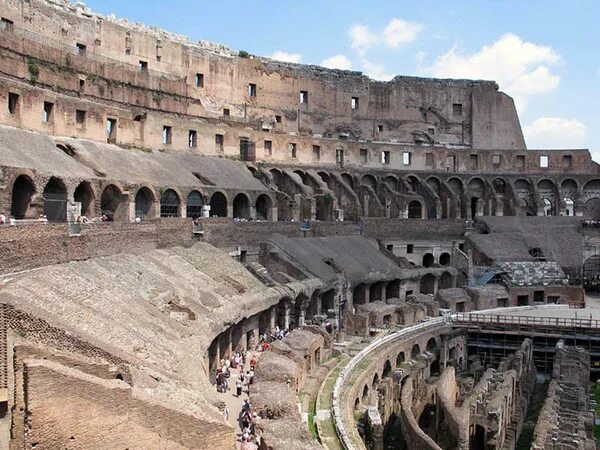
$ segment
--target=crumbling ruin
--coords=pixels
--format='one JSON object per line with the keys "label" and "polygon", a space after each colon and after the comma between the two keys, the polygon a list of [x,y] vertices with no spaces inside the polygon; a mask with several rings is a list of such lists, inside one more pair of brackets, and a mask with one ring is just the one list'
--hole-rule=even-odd
{"label": "crumbling ruin", "polygon": [[[262,449],[362,448],[439,449],[506,449],[525,444],[537,448],[594,448],[590,378],[600,370],[600,317],[587,303],[586,291],[600,290],[600,170],[587,150],[527,150],[514,104],[494,81],[428,79],[398,76],[388,83],[371,80],[362,73],[280,62],[206,42],[194,43],[174,33],[94,13],[84,5],[63,0],[0,0],[0,279],[0,450],[47,448],[165,448],[232,449],[243,440]],[[258,359],[248,391],[253,413],[252,432],[238,429],[241,396],[217,391],[216,381],[236,356],[247,351]],[[549,392],[541,409],[533,406],[542,387]]]}

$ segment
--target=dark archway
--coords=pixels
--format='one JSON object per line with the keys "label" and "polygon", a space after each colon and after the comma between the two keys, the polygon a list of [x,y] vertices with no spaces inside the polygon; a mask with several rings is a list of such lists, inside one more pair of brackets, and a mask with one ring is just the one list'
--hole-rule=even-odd
{"label": "dark archway", "polygon": [[413,359],[421,353],[420,348],[418,344],[414,344],[411,350],[411,358],[413,358]]}
{"label": "dark archway", "polygon": [[439,280],[439,284],[438,288],[441,289],[445,289],[452,288],[454,283],[452,274],[449,272],[443,272]]}
{"label": "dark archway", "polygon": [[374,376],[373,375],[372,386],[373,388],[377,388],[376,387],[379,382],[380,381],[379,376],[376,372]]}
{"label": "dark archway", "polygon": [[405,354],[404,352],[400,352],[397,356],[396,361],[396,367],[400,367],[401,365],[401,364],[405,362]]}
{"label": "dark archway", "polygon": [[422,266],[425,267],[432,267],[434,264],[435,260],[433,254],[429,253],[425,253],[423,256],[422,261]]}
{"label": "dark archway", "polygon": [[135,199],[135,218],[141,220],[145,220],[153,218],[154,204],[155,200],[152,191],[147,187],[143,187],[138,190]]}
{"label": "dark archway", "polygon": [[388,360],[387,360],[384,365],[383,371],[382,374],[382,378],[387,378],[391,376],[392,374],[392,366],[390,361]]}
{"label": "dark archway", "polygon": [[471,433],[469,439],[469,450],[485,450],[487,446],[485,440],[486,432],[484,427],[480,425],[476,424]]}
{"label": "dark archway", "polygon": [[111,184],[104,189],[101,196],[101,209],[100,214],[105,215],[111,220],[121,220],[125,218],[125,214],[122,206],[125,202],[125,197],[116,185]]}
{"label": "dark archway", "polygon": [[74,201],[81,203],[81,216],[91,216],[93,213],[93,209],[94,195],[90,182],[84,181],[79,184],[74,193]]}
{"label": "dark archway", "polygon": [[400,298],[400,290],[401,282],[398,278],[389,282],[386,287],[386,299],[395,298]]}
{"label": "dark archway", "polygon": [[51,177],[45,187],[43,192],[44,206],[44,214],[49,222],[65,222],[67,218],[67,190],[65,184],[59,178]]}
{"label": "dark archway", "polygon": [[361,305],[366,303],[366,298],[367,288],[365,284],[361,283],[361,284],[357,285],[354,290],[353,293],[353,304],[356,305]]}
{"label": "dark archway", "polygon": [[227,217],[227,199],[223,193],[217,191],[211,196],[210,203],[210,212],[211,216],[216,217]]}
{"label": "dark archway", "polygon": [[265,194],[261,194],[256,201],[256,216],[257,220],[264,220],[268,221],[272,220],[272,202],[270,197]]}
{"label": "dark archway", "polygon": [[160,214],[161,218],[169,218],[180,217],[180,207],[181,201],[179,195],[172,189],[167,189],[162,193],[160,201]]}
{"label": "dark archway", "polygon": [[422,217],[422,206],[420,202],[416,200],[414,200],[409,203],[408,210],[408,218],[413,219],[421,219]]}
{"label": "dark archway", "polygon": [[194,219],[202,217],[202,209],[204,202],[202,195],[198,191],[194,190],[189,193],[187,198],[186,205],[186,217]]}
{"label": "dark archway", "polygon": [[30,211],[30,206],[32,198],[35,193],[35,185],[29,176],[25,175],[20,175],[15,181],[12,189],[11,212],[11,216],[16,219],[34,218]]}
{"label": "dark archway", "polygon": [[451,257],[449,253],[445,252],[441,254],[439,260],[440,265],[445,266],[449,265]]}
{"label": "dark archway", "polygon": [[233,217],[240,219],[250,219],[250,203],[248,198],[245,194],[241,193],[234,198],[233,203]]}
{"label": "dark archway", "polygon": [[431,274],[426,274],[421,278],[420,285],[420,293],[423,294],[435,294],[435,276]]}

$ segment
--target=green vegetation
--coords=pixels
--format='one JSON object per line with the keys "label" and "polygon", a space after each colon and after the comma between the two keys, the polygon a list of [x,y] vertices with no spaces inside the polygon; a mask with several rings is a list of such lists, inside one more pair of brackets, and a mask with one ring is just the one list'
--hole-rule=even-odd
{"label": "green vegetation", "polygon": [[318,438],[318,433],[315,421],[316,411],[316,398],[313,398],[311,401],[308,413],[308,427],[310,431],[313,438],[313,439],[317,440]]}
{"label": "green vegetation", "polygon": [[30,75],[30,79],[32,83],[34,83],[38,80],[39,76],[39,68],[35,59],[31,57],[28,57],[27,64],[28,62],[28,68]]}
{"label": "green vegetation", "polygon": [[242,58],[249,58],[250,56],[249,52],[248,52],[244,50],[240,50],[238,53],[238,56]]}

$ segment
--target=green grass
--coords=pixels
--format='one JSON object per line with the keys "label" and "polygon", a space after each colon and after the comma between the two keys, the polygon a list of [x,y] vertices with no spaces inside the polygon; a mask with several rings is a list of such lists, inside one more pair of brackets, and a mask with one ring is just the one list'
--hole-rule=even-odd
{"label": "green grass", "polygon": [[317,440],[318,438],[318,433],[315,421],[316,411],[316,398],[313,398],[311,401],[308,414],[308,427],[310,431],[313,438],[313,439]]}

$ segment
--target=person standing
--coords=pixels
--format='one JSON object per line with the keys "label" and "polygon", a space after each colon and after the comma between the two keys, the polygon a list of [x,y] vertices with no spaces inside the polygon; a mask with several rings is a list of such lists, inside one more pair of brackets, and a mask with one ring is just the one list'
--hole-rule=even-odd
{"label": "person standing", "polygon": [[238,378],[236,382],[236,392],[238,399],[242,394],[242,389],[243,385],[241,380]]}

